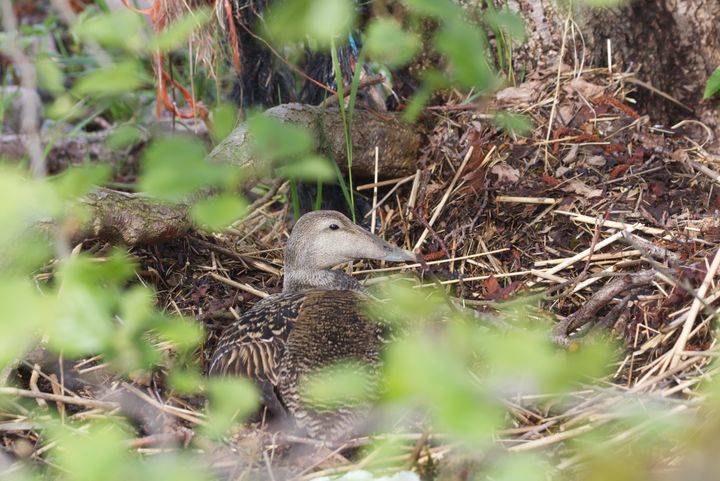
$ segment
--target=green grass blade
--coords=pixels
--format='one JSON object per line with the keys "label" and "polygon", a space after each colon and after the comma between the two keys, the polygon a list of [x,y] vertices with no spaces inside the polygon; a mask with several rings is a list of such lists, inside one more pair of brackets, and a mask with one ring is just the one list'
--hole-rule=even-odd
{"label": "green grass blade", "polygon": [[[343,79],[334,39],[331,42],[331,55],[335,76],[339,107],[343,124],[346,148],[346,152],[348,167],[349,195],[350,203],[349,205],[353,222],[355,223],[356,219],[354,203],[354,196],[352,186],[352,147],[351,124],[346,111],[344,102]],[[354,103],[352,98],[350,103]]]}
{"label": "green grass blade", "polygon": [[317,180],[315,201],[314,210],[320,210],[320,209],[322,202],[323,187],[323,183],[321,180]]}
{"label": "green grass blade", "polygon": [[296,221],[300,218],[300,209],[298,191],[297,185],[297,181],[293,179],[290,182],[291,194],[291,198],[293,209],[294,216]]}

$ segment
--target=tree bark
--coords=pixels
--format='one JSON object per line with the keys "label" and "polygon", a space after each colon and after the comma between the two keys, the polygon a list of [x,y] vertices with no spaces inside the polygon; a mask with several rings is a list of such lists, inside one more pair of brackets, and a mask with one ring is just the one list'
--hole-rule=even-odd
{"label": "tree bark", "polygon": [[[151,244],[184,235],[194,227],[188,217],[189,203],[172,204],[162,203],[142,195],[120,192],[108,189],[97,189],[82,201],[91,208],[92,213],[88,221],[77,229],[73,236],[75,242],[87,237],[96,237],[130,246]],[[359,177],[372,177],[374,173],[374,147],[379,147],[381,177],[395,177],[415,172],[415,160],[421,144],[421,135],[391,114],[383,114],[384,120],[365,111],[356,111],[353,124],[353,174]],[[318,149],[335,160],[341,169],[346,170],[347,162],[342,122],[339,110],[296,104],[288,104],[269,109],[266,114],[283,121],[310,128],[318,143]],[[215,162],[232,162],[249,169],[248,182],[263,177],[266,173],[259,160],[253,153],[249,145],[250,138],[246,126],[242,124],[210,153],[209,160]]]}
{"label": "tree bark", "polygon": [[[565,53],[563,61],[570,65],[577,65],[584,57],[586,64],[605,67],[608,63],[608,45],[615,70],[637,72],[637,78],[653,88],[639,87],[633,97],[638,103],[637,111],[649,115],[653,122],[669,125],[690,118],[697,118],[713,130],[715,138],[710,148],[720,150],[720,99],[702,100],[703,90],[710,75],[720,64],[720,3],[716,0],[635,0],[624,6],[607,9],[582,10],[571,15],[574,23],[567,33],[564,28],[568,13],[558,9],[555,0],[509,0],[510,7],[519,12],[525,20],[529,39],[525,44],[516,48],[515,66],[530,71],[556,64],[565,35]],[[687,107],[682,107],[652,90],[662,91]]]}
{"label": "tree bark", "polygon": [[74,243],[89,237],[97,237],[115,243],[120,243],[130,246],[151,244],[179,237],[188,233],[193,227],[188,217],[189,205],[181,203],[173,204],[159,202],[141,195],[121,192],[103,188],[99,188],[85,197],[82,202],[91,208],[92,214],[88,222],[78,228],[73,237]]}
{"label": "tree bark", "polygon": [[[417,129],[402,123],[396,114],[386,113],[378,114],[363,110],[356,110],[353,117],[352,132],[353,158],[352,167],[353,175],[357,178],[373,178],[375,168],[375,148],[380,149],[379,172],[381,178],[389,178],[408,175],[415,171],[415,165],[422,138]],[[266,110],[265,114],[281,121],[308,128],[316,142],[316,147],[318,151],[335,160],[342,171],[347,174],[347,154],[342,119],[338,108],[323,109],[322,107],[300,104],[284,104]],[[257,175],[264,175],[264,170],[248,145],[248,131],[244,124],[237,128],[211,152],[210,158],[217,161],[232,162],[247,167]]]}
{"label": "tree bark", "polygon": [[[143,139],[125,149],[111,149],[105,144],[110,131],[106,131],[69,137],[52,138],[44,135],[41,139],[43,147],[48,150],[45,160],[47,172],[51,174],[56,174],[74,165],[81,165],[89,161],[107,163],[113,166],[117,177],[136,176],[138,169],[138,158],[143,149],[147,144],[147,139]],[[5,159],[22,159],[27,155],[24,143],[24,136],[19,134],[0,135],[0,151]]]}

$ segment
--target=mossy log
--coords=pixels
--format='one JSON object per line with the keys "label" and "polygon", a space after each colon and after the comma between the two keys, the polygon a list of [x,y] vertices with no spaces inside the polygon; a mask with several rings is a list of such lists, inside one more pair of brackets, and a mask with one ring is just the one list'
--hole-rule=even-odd
{"label": "mossy log", "polygon": [[[89,220],[79,227],[74,234],[75,241],[90,237],[97,237],[131,246],[152,244],[184,235],[194,227],[188,217],[189,204],[172,204],[162,203],[142,195],[120,192],[107,189],[97,189],[82,201],[92,210]],[[412,173],[415,169],[415,160],[421,144],[421,135],[411,127],[405,125],[392,114],[374,114],[364,111],[356,111],[353,124],[353,174],[358,178],[374,176],[375,161],[374,154],[376,145],[380,153],[379,173],[381,178],[395,177]],[[317,149],[335,160],[342,169],[346,171],[347,161],[342,122],[339,109],[324,110],[318,107],[298,104],[288,104],[269,109],[266,114],[285,122],[309,128],[317,140]],[[208,155],[211,162],[232,162],[246,167],[252,173],[247,179],[256,179],[265,175],[258,158],[254,156],[249,146],[249,137],[246,125],[240,125]]]}
{"label": "mossy log", "polygon": [[[417,130],[401,121],[396,114],[386,113],[377,113],[358,109],[354,114],[352,127],[353,154],[352,171],[355,178],[370,178],[374,177],[375,161],[375,148],[379,148],[379,178],[389,178],[412,174],[416,168],[415,162],[421,145],[422,137]],[[294,103],[280,105],[266,110],[265,114],[278,120],[307,128],[311,131],[316,142],[316,150],[336,161],[342,171],[347,174],[347,158],[344,132],[341,114],[338,108],[323,109],[322,107]],[[210,158],[215,161],[234,162],[252,169],[260,164],[248,146],[249,140],[247,126],[240,125],[210,153]],[[258,169],[257,174],[262,176],[262,170]]]}

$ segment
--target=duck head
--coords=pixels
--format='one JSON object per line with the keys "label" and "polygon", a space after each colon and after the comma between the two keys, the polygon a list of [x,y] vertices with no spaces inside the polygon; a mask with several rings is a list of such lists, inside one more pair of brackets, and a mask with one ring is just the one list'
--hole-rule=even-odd
{"label": "duck head", "polygon": [[416,262],[418,257],[412,252],[392,245],[351,222],[346,216],[336,211],[314,211],[303,215],[294,226],[285,249],[285,268],[284,291],[298,290],[304,288],[346,289],[353,287],[345,284],[349,282],[358,285],[354,279],[338,271],[329,271],[332,267],[346,262],[363,259],[383,260],[397,262],[407,261]]}

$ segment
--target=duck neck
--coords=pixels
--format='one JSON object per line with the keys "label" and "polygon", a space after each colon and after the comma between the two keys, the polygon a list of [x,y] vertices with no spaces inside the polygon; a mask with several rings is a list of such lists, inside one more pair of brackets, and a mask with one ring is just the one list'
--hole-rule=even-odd
{"label": "duck neck", "polygon": [[328,290],[351,290],[364,292],[365,290],[356,279],[341,271],[335,270],[330,270],[288,269],[285,274],[283,288],[283,293],[290,293],[313,289]]}

